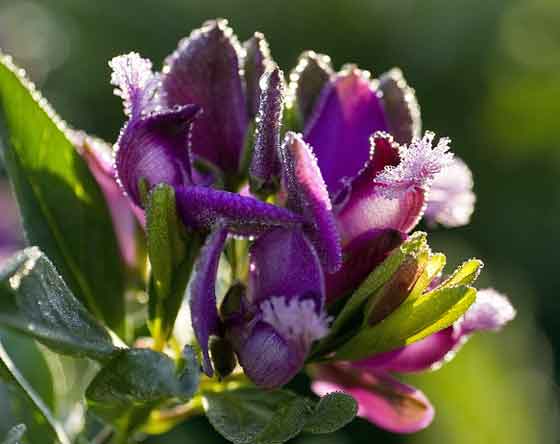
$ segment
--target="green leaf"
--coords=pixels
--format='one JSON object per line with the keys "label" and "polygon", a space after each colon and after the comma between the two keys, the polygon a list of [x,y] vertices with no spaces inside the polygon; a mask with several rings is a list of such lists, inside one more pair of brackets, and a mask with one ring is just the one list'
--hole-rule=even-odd
{"label": "green leaf", "polygon": [[305,426],[304,431],[316,434],[324,434],[334,432],[343,427],[353,420],[357,414],[358,408],[357,403],[352,396],[342,393],[335,392],[326,395],[320,399],[311,416],[307,421]]}
{"label": "green leaf", "polygon": [[370,328],[363,329],[336,352],[336,359],[361,359],[379,353],[395,349],[412,343],[449,326],[463,315],[476,298],[476,289],[466,286],[437,288],[414,299],[408,299],[383,321]]}
{"label": "green leaf", "polygon": [[174,190],[166,184],[162,184],[155,187],[149,195],[147,209],[147,244],[149,257],[152,268],[152,277],[150,289],[150,328],[153,336],[160,346],[165,342],[171,333],[193,268],[194,261],[200,246],[200,239],[194,233],[186,231],[178,220]]}
{"label": "green leaf", "polygon": [[269,444],[286,442],[301,432],[310,413],[308,402],[292,393],[284,390],[264,391],[253,388],[238,389],[238,390],[204,394],[206,415],[213,426],[220,434],[230,441],[236,444],[265,443]]}
{"label": "green leaf", "polygon": [[26,428],[25,424],[18,424],[10,429],[5,438],[2,444],[19,444],[21,439],[25,433],[26,432]]}
{"label": "green leaf", "polygon": [[37,410],[49,426],[53,433],[61,444],[70,444],[71,441],[65,433],[63,428],[60,423],[56,420],[53,414],[50,410],[19,371],[0,341],[0,368],[3,374],[7,375],[10,383],[17,387],[27,399]]}
{"label": "green leaf", "polygon": [[38,245],[51,259],[75,295],[98,317],[119,334],[124,333],[124,266],[105,199],[99,187],[85,163],[65,134],[65,125],[54,113],[33,86],[13,64],[10,58],[0,53],[0,115],[6,134],[2,146],[4,161],[20,208],[27,241],[32,245]]}
{"label": "green leaf", "polygon": [[[138,425],[137,416],[148,415],[150,410],[166,400],[177,399],[185,402],[192,397],[196,391],[198,386],[199,370],[192,350],[184,355],[186,362],[182,372],[178,373],[174,362],[166,355],[147,349],[128,349],[122,351],[105,366],[101,370],[92,381],[86,391],[86,397],[91,408],[102,417],[118,425],[122,428],[130,429]],[[131,421],[134,416],[135,420]]]}
{"label": "green leaf", "polygon": [[450,277],[441,284],[440,287],[449,287],[461,285],[471,285],[478,277],[483,266],[483,262],[477,259],[470,259],[459,266]]}
{"label": "green leaf", "polygon": [[415,232],[398,248],[384,261],[376,267],[352,295],[345,304],[341,311],[337,316],[330,329],[329,334],[316,345],[312,353],[314,355],[318,355],[330,350],[337,345],[337,340],[342,336],[341,332],[350,325],[354,331],[356,326],[355,320],[357,315],[362,313],[365,305],[371,297],[375,295],[403,264],[407,258],[414,258],[429,250],[426,239],[427,235],[423,232]]}
{"label": "green leaf", "polygon": [[0,273],[0,325],[31,337],[60,353],[88,357],[99,360],[108,360],[116,350],[107,331],[98,323],[72,294],[48,258],[37,247],[31,247],[20,252],[10,259]]}

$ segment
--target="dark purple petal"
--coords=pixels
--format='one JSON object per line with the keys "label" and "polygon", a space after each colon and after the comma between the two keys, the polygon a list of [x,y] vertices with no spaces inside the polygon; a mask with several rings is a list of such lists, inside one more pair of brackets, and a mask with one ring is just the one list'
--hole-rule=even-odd
{"label": "dark purple petal", "polygon": [[189,105],[139,118],[132,118],[123,129],[116,144],[115,165],[121,185],[136,205],[142,206],[139,188],[139,181],[145,180],[149,190],[160,182],[175,186],[190,182],[191,169],[188,145],[188,136],[191,122],[199,111],[198,107],[194,105]]}
{"label": "dark purple petal", "polygon": [[350,183],[347,190],[342,191],[347,194],[344,205],[337,214],[338,224],[343,244],[347,244],[372,229],[393,229],[405,233],[409,232],[421,218],[425,202],[425,193],[423,189],[416,187],[403,193],[398,198],[390,199],[385,197],[385,186],[376,182],[379,173],[389,166],[398,165],[399,159],[398,148],[393,142],[391,136],[384,133],[377,133],[372,140],[374,150],[370,161],[366,166]]}
{"label": "dark purple petal", "polygon": [[471,171],[465,163],[460,159],[455,157],[449,166],[436,175],[432,183],[428,197],[427,206],[424,215],[425,220],[431,224],[439,223],[448,227],[455,227],[468,224],[474,209],[476,197],[472,190],[473,186],[473,180]]}
{"label": "dark purple petal", "polygon": [[198,229],[209,229],[218,222],[226,225],[229,230],[242,235],[254,235],[275,226],[293,226],[303,222],[300,216],[286,209],[249,197],[234,193],[201,186],[177,186],[176,191],[176,196],[179,213],[185,225]]}
{"label": "dark purple petal", "polygon": [[307,125],[305,132],[305,140],[314,147],[320,168],[331,195],[336,195],[342,185],[342,179],[354,177],[368,160],[370,148],[369,139],[376,131],[384,131],[388,129],[384,112],[378,92],[373,86],[371,81],[365,73],[355,68],[350,67],[332,79],[322,92],[314,114]]}
{"label": "dark purple petal", "polygon": [[416,432],[426,427],[432,422],[435,413],[432,405],[422,392],[410,386],[401,383],[387,374],[380,372],[358,371],[347,366],[321,366],[317,373],[311,388],[317,395],[322,396],[332,392],[341,391],[350,395],[359,403],[358,415],[384,429],[398,433],[411,433]]}
{"label": "dark purple petal", "polygon": [[386,114],[390,132],[398,143],[403,144],[408,144],[415,138],[420,137],[421,129],[420,109],[413,89],[409,87],[400,69],[395,68],[379,77],[379,88],[383,94],[382,98],[384,107]]}
{"label": "dark purple petal", "polygon": [[330,303],[349,294],[353,290],[355,290],[372,271],[379,264],[391,253],[391,251],[402,243],[407,236],[397,230],[389,229],[374,229],[366,232],[359,236],[343,248],[343,262],[340,270],[335,273],[325,275],[327,298],[327,303]]}
{"label": "dark purple petal", "polygon": [[311,147],[304,142],[300,135],[289,132],[281,149],[281,156],[284,178],[288,194],[287,206],[303,215],[307,223],[306,232],[316,248],[323,264],[328,272],[335,272],[340,267],[342,257],[340,239],[329,195]]}
{"label": "dark purple petal", "polygon": [[202,28],[195,31],[187,38],[181,41],[178,48],[165,62],[162,80],[162,87],[168,106],[191,104],[198,104],[204,112],[194,126],[192,132],[191,144],[193,152],[205,158],[227,172],[234,172],[238,169],[248,123],[248,118],[243,83],[240,73],[240,55],[242,50],[226,20],[208,21]]}
{"label": "dark purple petal", "polygon": [[311,116],[322,90],[333,74],[330,57],[310,51],[306,51],[299,57],[298,62],[295,68],[290,74],[290,88],[295,99],[304,124],[306,123]]}
{"label": "dark purple petal", "polygon": [[262,91],[259,83],[260,79],[265,72],[267,68],[273,64],[268,44],[263,34],[257,31],[250,39],[242,44],[245,50],[244,65],[244,74],[246,86],[247,105],[249,118],[254,118],[259,109],[259,101]]}
{"label": "dark purple petal", "polygon": [[203,354],[203,370],[209,376],[213,376],[213,369],[209,354],[209,340],[211,335],[220,333],[220,322],[218,314],[215,290],[219,260],[228,233],[223,227],[219,227],[209,235],[196,263],[194,276],[190,285],[190,297],[189,301],[192,327]]}
{"label": "dark purple petal", "polygon": [[324,278],[322,268],[315,250],[300,229],[286,229],[278,228],[261,235],[250,248],[250,269],[248,289],[248,298],[251,305],[258,306],[263,301],[274,297],[299,298],[304,296],[315,301],[318,313],[322,308],[324,303]]}
{"label": "dark purple petal", "polygon": [[284,86],[283,73],[275,67],[265,73],[261,79],[261,84],[263,88],[260,98],[259,113],[256,123],[255,145],[249,172],[251,183],[251,188],[254,192],[265,191],[273,191],[276,187],[280,173],[279,151],[280,147],[280,132],[282,120],[282,114],[284,103]]}
{"label": "dark purple petal", "polygon": [[259,322],[253,327],[248,339],[237,347],[237,353],[239,362],[247,376],[257,385],[264,388],[274,388],[282,386],[291,380],[299,371],[303,367],[306,356],[301,354],[298,349],[290,347],[289,343],[277,333],[273,327],[263,322]]}

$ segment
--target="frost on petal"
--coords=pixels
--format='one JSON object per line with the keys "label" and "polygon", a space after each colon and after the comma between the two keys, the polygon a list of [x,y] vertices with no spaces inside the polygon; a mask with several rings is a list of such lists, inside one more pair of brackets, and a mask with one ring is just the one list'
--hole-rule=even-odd
{"label": "frost on petal", "polygon": [[273,64],[268,43],[262,33],[256,32],[250,39],[243,43],[245,54],[243,68],[244,66],[244,75],[246,87],[247,105],[249,116],[251,119],[257,114],[259,107],[259,100],[262,90],[260,83],[260,79],[267,69]]}
{"label": "frost on petal", "polygon": [[207,239],[196,264],[194,270],[195,274],[190,285],[190,297],[189,301],[190,307],[192,327],[203,354],[203,369],[207,375],[212,376],[213,370],[209,352],[209,340],[211,335],[219,333],[220,322],[217,308],[215,287],[219,260],[227,235],[227,231],[219,226]]}
{"label": "frost on petal", "polygon": [[434,408],[424,394],[415,388],[400,382],[384,372],[373,372],[354,369],[350,366],[340,365],[321,365],[314,371],[312,389],[317,395],[322,396],[334,392],[341,391],[350,395],[357,401],[359,407],[357,415],[382,428],[397,433],[413,433],[423,429],[431,423],[435,414]]}
{"label": "frost on petal", "polygon": [[383,103],[391,133],[399,144],[408,144],[414,139],[420,137],[421,128],[420,109],[413,89],[407,83],[400,69],[394,68],[380,76],[379,81],[379,87],[383,94]]}
{"label": "frost on petal", "polygon": [[427,222],[432,224],[439,223],[448,227],[456,227],[468,224],[473,213],[476,196],[472,190],[473,186],[473,180],[471,171],[465,163],[460,159],[455,157],[449,165],[436,175],[432,183],[428,196],[427,207],[424,216]]}
{"label": "frost on petal", "polygon": [[507,297],[493,289],[490,288],[477,291],[477,299],[465,314],[462,322],[460,325],[462,334],[469,334],[476,331],[485,330],[496,331],[501,329],[505,324],[514,319],[516,311]]}
{"label": "frost on petal", "polygon": [[295,211],[301,213],[308,223],[307,232],[328,272],[334,272],[340,268],[342,257],[340,239],[329,195],[315,156],[311,147],[304,142],[300,135],[288,132],[281,150],[281,157],[284,179],[288,195],[287,205]]}
{"label": "frost on petal", "polygon": [[139,115],[142,111],[142,103],[146,100],[145,96],[151,89],[152,83],[155,77],[152,71],[152,63],[149,59],[142,58],[138,53],[132,52],[128,54],[115,57],[108,63],[112,70],[111,79],[111,84],[116,87],[113,93],[123,99],[124,108],[126,115]]}
{"label": "frost on petal", "polygon": [[283,73],[277,67],[273,67],[262,76],[260,82],[262,91],[259,102],[259,113],[256,120],[255,143],[249,172],[252,192],[263,192],[275,191],[280,171],[279,151],[280,147],[280,133],[284,100],[284,84]]}
{"label": "frost on petal", "polygon": [[330,57],[326,55],[316,53],[312,51],[306,51],[299,57],[297,65],[290,74],[290,83],[289,87],[290,95],[290,101],[296,103],[303,122],[304,125],[312,115],[319,97],[323,88],[327,83],[333,74]]}
{"label": "frost on petal", "polygon": [[337,214],[338,225],[342,240],[344,246],[371,230],[391,229],[406,233],[412,230],[422,216],[425,205],[425,193],[422,188],[414,187],[394,199],[388,199],[384,193],[386,186],[378,182],[379,175],[389,170],[398,168],[401,161],[401,155],[398,146],[390,135],[378,131],[371,139],[372,149],[370,160],[354,179],[348,182],[345,192],[344,204],[339,206]]}
{"label": "frost on petal", "polygon": [[185,225],[197,229],[210,229],[218,222],[225,224],[229,230],[241,235],[255,235],[276,226],[295,226],[302,222],[301,217],[287,209],[263,202],[252,197],[243,196],[239,194],[202,186],[177,186],[176,191],[177,202],[179,213]]}
{"label": "frost on petal", "polygon": [[393,167],[388,167],[377,176],[375,182],[384,186],[380,189],[386,199],[395,199],[414,188],[425,189],[431,185],[436,175],[452,163],[453,155],[449,150],[450,139],[446,138],[440,139],[434,148],[433,141],[435,134],[427,131],[422,139],[415,139],[408,147],[403,145],[400,149],[400,154],[401,160],[399,164]]}
{"label": "frost on petal", "polygon": [[284,338],[290,342],[299,344],[303,349],[308,349],[313,342],[325,336],[328,332],[329,319],[325,312],[317,311],[316,302],[312,299],[301,299],[297,298],[287,299],[281,296],[277,296],[264,301],[260,305],[262,316],[262,320],[270,325]]}

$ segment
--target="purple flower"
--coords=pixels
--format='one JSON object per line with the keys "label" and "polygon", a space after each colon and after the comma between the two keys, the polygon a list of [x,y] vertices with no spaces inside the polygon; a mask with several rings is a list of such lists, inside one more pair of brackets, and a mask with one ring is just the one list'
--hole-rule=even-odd
{"label": "purple flower", "polygon": [[[211,377],[216,371],[210,345],[214,336],[230,342],[247,376],[260,387],[275,388],[286,383],[303,368],[314,342],[328,334],[327,304],[347,298],[382,261],[403,242],[425,214],[427,220],[455,226],[467,222],[474,199],[469,169],[452,156],[447,138],[436,140],[432,132],[421,133],[420,114],[414,93],[396,68],[373,80],[367,72],[350,65],[335,74],[327,56],[304,52],[286,87],[283,72],[273,62],[264,37],[257,33],[242,46],[224,20],[209,21],[178,44],[177,50],[165,60],[161,73],[153,73],[151,62],[134,53],[112,59],[112,81],[123,100],[128,119],[115,146],[115,167],[120,183],[134,204],[142,208],[152,187],[163,182],[173,186],[182,223],[206,236],[190,285],[190,307],[193,330],[202,352],[204,372]],[[405,365],[403,357],[425,346],[424,361],[433,365],[474,331],[502,326],[512,315],[496,315],[495,296],[490,297],[485,316],[480,306],[456,325],[411,346],[356,363],[343,363],[318,367],[323,387],[338,385],[356,395],[362,405],[361,414],[392,430],[411,431],[429,424],[434,411],[425,397],[419,392],[392,379],[387,373]],[[220,255],[241,236],[249,239],[248,276],[233,276],[242,280],[217,308],[216,283]],[[408,296],[408,287],[393,301],[395,306]]]}
{"label": "purple flower", "polygon": [[453,358],[460,346],[464,344],[472,334],[478,331],[497,331],[515,317],[515,310],[507,298],[492,289],[479,290],[476,301],[462,317],[450,327],[400,349],[376,355],[360,361],[317,366],[313,373],[314,381],[311,388],[320,396],[333,391],[343,391],[355,397],[359,404],[358,414],[379,426],[398,433],[409,433],[417,431],[429,425],[434,417],[434,409],[422,392],[399,382],[389,374],[393,372],[402,373],[415,372],[438,368],[444,363]]}

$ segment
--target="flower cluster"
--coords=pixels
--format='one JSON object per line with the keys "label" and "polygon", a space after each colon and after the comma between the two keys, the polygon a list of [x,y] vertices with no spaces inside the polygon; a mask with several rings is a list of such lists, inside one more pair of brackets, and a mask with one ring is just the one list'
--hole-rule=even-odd
{"label": "flower cluster", "polygon": [[[116,176],[141,221],[153,188],[162,183],[173,187],[178,214],[185,228],[205,238],[189,286],[189,302],[193,330],[202,354],[204,372],[209,376],[224,374],[211,345],[217,339],[228,344],[240,366],[253,383],[266,389],[286,385],[308,362],[315,393],[342,390],[354,396],[360,405],[359,414],[392,431],[412,432],[428,425],[434,412],[424,394],[395,380],[390,373],[427,370],[449,358],[474,331],[498,329],[516,314],[506,298],[492,290],[480,290],[474,304],[431,330],[417,330],[399,347],[363,349],[357,354],[349,353],[362,321],[369,330],[383,324],[419,289],[418,298],[445,287],[441,269],[428,273],[430,251],[411,255],[362,302],[367,314],[335,332],[330,327],[370,276],[402,247],[422,218],[430,225],[460,226],[467,223],[473,210],[472,176],[467,166],[450,152],[450,140],[421,130],[419,107],[413,91],[396,68],[375,79],[351,64],[334,73],[328,57],[306,51],[287,80],[271,58],[264,36],[258,33],[241,45],[223,19],[207,23],[179,43],[178,49],[165,60],[161,72],[153,72],[151,62],[134,53],[117,57],[110,62],[115,93],[122,98],[127,119],[114,148]],[[217,302],[216,283],[221,254],[231,245],[248,245],[247,252],[236,259],[244,263],[224,301]],[[100,176],[108,173],[107,163],[96,163]],[[91,163],[97,162],[96,150],[91,149]],[[373,306],[373,294],[384,303]]]}

